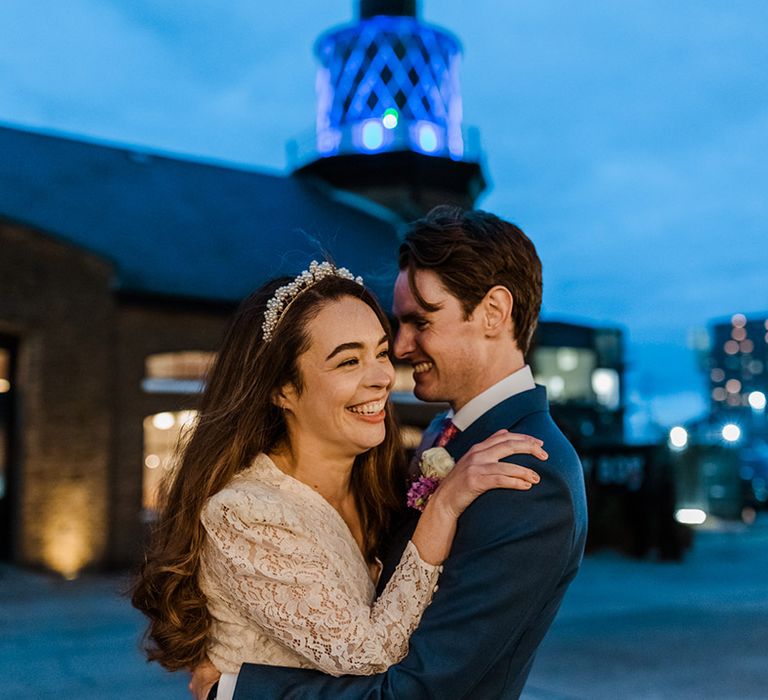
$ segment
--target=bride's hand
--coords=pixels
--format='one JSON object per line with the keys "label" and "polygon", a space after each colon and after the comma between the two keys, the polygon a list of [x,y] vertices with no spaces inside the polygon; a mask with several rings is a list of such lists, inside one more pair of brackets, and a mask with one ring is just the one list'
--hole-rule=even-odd
{"label": "bride's hand", "polygon": [[188,688],[195,700],[206,700],[212,687],[219,679],[221,675],[220,673],[207,657],[204,661],[197,665],[192,671],[192,676]]}
{"label": "bride's hand", "polygon": [[464,454],[453,469],[441,482],[437,490],[430,499],[430,504],[435,501],[434,506],[448,512],[453,518],[457,518],[477,497],[489,490],[499,488],[527,490],[540,481],[539,475],[531,469],[500,460],[514,454],[530,454],[544,461],[549,457],[542,447],[543,441],[530,436],[512,433],[506,430],[500,430],[485,440],[476,444]]}

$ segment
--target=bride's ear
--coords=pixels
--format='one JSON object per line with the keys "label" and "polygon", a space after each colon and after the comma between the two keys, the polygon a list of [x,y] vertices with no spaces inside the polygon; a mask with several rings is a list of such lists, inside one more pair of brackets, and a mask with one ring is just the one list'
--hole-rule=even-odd
{"label": "bride's ear", "polygon": [[282,411],[291,411],[293,407],[297,394],[295,387],[289,383],[273,391],[271,397],[271,402]]}

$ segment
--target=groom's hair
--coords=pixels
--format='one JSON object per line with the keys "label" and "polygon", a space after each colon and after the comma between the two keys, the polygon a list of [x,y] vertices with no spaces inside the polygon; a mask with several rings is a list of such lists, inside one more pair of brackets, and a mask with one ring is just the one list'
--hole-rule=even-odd
{"label": "groom's hair", "polygon": [[533,244],[520,228],[490,213],[478,210],[466,210],[445,204],[433,209],[424,217],[411,224],[399,251],[399,268],[408,271],[410,288],[419,304],[427,311],[437,311],[436,307],[423,298],[415,283],[415,270],[429,269],[438,276],[446,289],[461,302],[467,319],[489,290],[496,285],[504,286],[511,292],[513,299],[512,317],[514,338],[523,355],[528,352],[537,323],[542,299],[542,277],[541,262]]}

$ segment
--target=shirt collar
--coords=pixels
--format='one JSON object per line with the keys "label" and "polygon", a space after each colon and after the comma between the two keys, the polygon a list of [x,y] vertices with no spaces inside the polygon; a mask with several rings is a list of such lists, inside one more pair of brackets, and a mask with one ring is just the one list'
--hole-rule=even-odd
{"label": "shirt collar", "polygon": [[473,398],[456,413],[449,412],[448,416],[459,430],[464,431],[481,416],[503,401],[515,395],[535,388],[535,384],[530,366],[526,365],[512,373]]}

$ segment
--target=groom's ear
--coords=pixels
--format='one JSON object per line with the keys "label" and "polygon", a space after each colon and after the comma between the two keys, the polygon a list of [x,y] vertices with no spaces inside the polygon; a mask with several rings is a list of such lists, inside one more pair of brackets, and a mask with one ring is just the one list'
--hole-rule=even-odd
{"label": "groom's ear", "polygon": [[513,297],[509,289],[502,285],[496,285],[487,292],[480,304],[482,310],[485,335],[489,337],[495,337],[503,334],[508,335],[512,329],[512,320],[511,315],[514,302]]}

